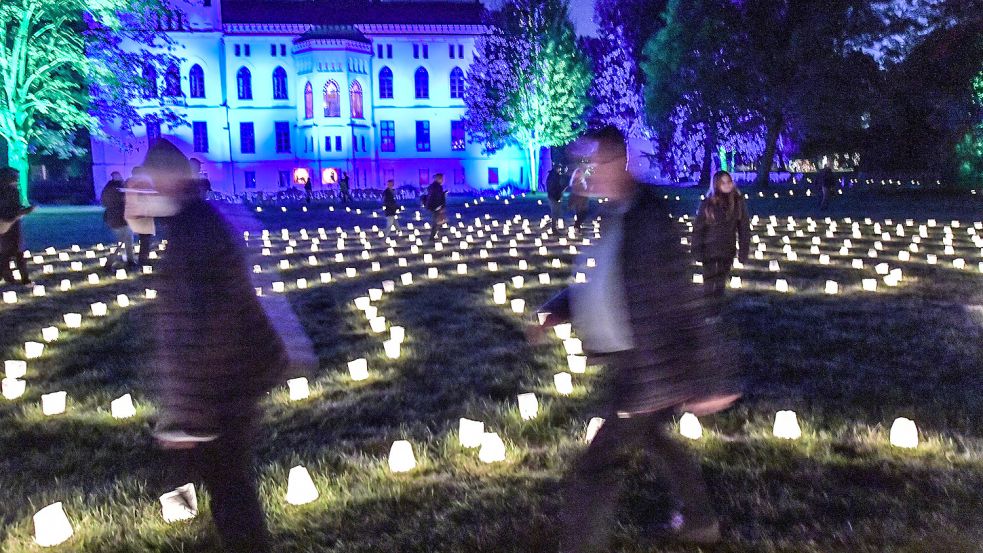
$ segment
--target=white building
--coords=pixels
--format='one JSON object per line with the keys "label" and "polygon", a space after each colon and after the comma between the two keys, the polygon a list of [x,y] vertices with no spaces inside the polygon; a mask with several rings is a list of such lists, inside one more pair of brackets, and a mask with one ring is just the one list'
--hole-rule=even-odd
{"label": "white building", "polygon": [[[173,54],[183,60],[178,67],[144,69],[156,86],[145,91],[146,102],[137,109],[148,123],[113,141],[92,140],[93,176],[98,188],[116,170],[127,176],[143,159],[150,141],[161,135],[176,143],[189,157],[199,159],[215,190],[228,193],[281,190],[308,174],[316,190],[334,188],[341,174],[347,171],[353,188],[381,188],[389,178],[399,187],[428,184],[435,173],[443,173],[449,190],[526,187],[522,153],[512,147],[486,156],[481,145],[470,143],[464,133],[464,79],[471,61],[476,38],[482,33],[482,5],[475,1],[348,0],[264,1],[189,0],[172,2],[182,11],[163,23],[176,46]],[[152,121],[163,103],[186,117],[188,125],[170,129]]]}

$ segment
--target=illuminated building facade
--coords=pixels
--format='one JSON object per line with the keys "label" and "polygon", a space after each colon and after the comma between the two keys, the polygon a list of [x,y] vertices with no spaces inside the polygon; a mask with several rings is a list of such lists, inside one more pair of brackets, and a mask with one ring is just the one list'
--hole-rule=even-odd
{"label": "illuminated building facade", "polygon": [[[342,173],[348,172],[352,188],[381,188],[389,178],[399,187],[427,185],[435,173],[443,173],[448,190],[495,189],[508,185],[526,189],[522,154],[512,147],[484,155],[482,145],[469,143],[464,128],[464,79],[473,56],[475,40],[483,32],[481,3],[470,1],[350,0],[326,1],[242,1],[196,0],[174,3],[181,11],[163,23],[182,63],[166,68],[145,67],[146,103],[139,107],[146,124],[133,130],[133,137],[121,132],[112,140],[93,140],[93,175],[98,186],[115,170],[127,175],[141,162],[150,143],[161,135],[173,141],[190,157],[199,159],[215,190],[226,193],[275,192],[297,184],[299,178],[308,174],[316,190],[335,188]],[[153,119],[163,103],[186,117],[188,125],[164,129]]]}

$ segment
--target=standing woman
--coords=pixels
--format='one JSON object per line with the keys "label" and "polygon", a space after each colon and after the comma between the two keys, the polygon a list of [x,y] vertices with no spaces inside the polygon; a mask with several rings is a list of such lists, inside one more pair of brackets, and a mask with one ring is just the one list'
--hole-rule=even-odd
{"label": "standing woman", "polygon": [[28,273],[27,264],[23,255],[22,238],[20,219],[31,212],[34,208],[21,206],[18,188],[19,172],[12,167],[0,168],[0,276],[4,282],[15,284],[14,275],[10,268],[10,261],[14,262],[20,274],[20,283],[25,285],[31,283]]}
{"label": "standing woman", "polygon": [[701,203],[696,219],[693,232],[692,252],[698,261],[702,262],[705,289],[708,296],[718,298],[723,296],[726,282],[730,274],[735,256],[743,263],[747,263],[750,243],[750,220],[745,199],[737,188],[730,174],[725,171],[719,171],[714,174],[707,198]]}

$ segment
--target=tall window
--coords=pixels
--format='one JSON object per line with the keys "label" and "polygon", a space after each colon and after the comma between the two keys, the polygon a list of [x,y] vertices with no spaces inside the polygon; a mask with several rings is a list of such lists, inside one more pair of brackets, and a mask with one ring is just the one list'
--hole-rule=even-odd
{"label": "tall window", "polygon": [[313,119],[314,115],[314,111],[313,88],[311,83],[307,82],[304,92],[305,110],[305,119]]}
{"label": "tall window", "polygon": [[241,67],[237,73],[237,82],[238,100],[252,100],[251,77],[251,72],[245,67]]}
{"label": "tall window", "polygon": [[155,142],[161,138],[161,129],[160,122],[155,119],[147,119],[145,122],[147,132],[146,133],[148,143],[148,147],[153,146]]}
{"label": "tall window", "polygon": [[325,147],[325,151],[327,152],[331,152],[332,150],[332,138],[331,136],[327,136],[324,141]]}
{"label": "tall window", "polygon": [[342,137],[340,136],[335,136],[334,138],[335,146],[335,150],[339,152],[343,151],[342,150]]}
{"label": "tall window", "polygon": [[193,151],[197,153],[207,153],[209,149],[208,143],[207,124],[206,122],[196,121],[192,123],[193,133]]}
{"label": "tall window", "polygon": [[250,122],[240,122],[240,151],[244,154],[255,154],[255,146],[254,123]]}
{"label": "tall window", "polygon": [[415,97],[418,99],[424,99],[429,98],[429,78],[427,70],[421,67],[416,70],[414,80],[415,78]]}
{"label": "tall window", "polygon": [[429,185],[431,182],[430,177],[430,173],[429,169],[422,168],[418,170],[419,180],[419,185],[424,186]]}
{"label": "tall window", "polygon": [[172,97],[179,96],[181,95],[180,73],[177,64],[171,64],[166,70],[164,78],[164,95]]}
{"label": "tall window", "polygon": [[256,189],[256,171],[244,171],[244,180],[246,189]]}
{"label": "tall window", "polygon": [[205,90],[204,73],[202,67],[196,63],[189,71],[189,93],[191,98],[205,98]]}
{"label": "tall window", "polygon": [[488,167],[488,185],[499,185],[499,173],[498,168],[494,167]]}
{"label": "tall window", "polygon": [[284,100],[288,99],[287,80],[287,74],[283,67],[277,67],[273,73],[273,100]]}
{"label": "tall window", "polygon": [[416,133],[417,151],[422,152],[428,152],[431,150],[430,135],[430,121],[416,121]]}
{"label": "tall window", "polygon": [[464,121],[460,120],[453,120],[451,123],[451,147],[452,151],[464,151],[466,144]]}
{"label": "tall window", "polygon": [[148,63],[143,67],[142,76],[145,82],[142,96],[146,99],[156,98],[158,95],[158,76],[157,71],[154,65]]}
{"label": "tall window", "polygon": [[455,67],[450,74],[450,97],[454,99],[460,99],[464,97],[464,72],[459,67]]}
{"label": "tall window", "polygon": [[324,107],[324,117],[340,117],[340,96],[338,83],[332,80],[326,83],[323,92],[325,106]]}
{"label": "tall window", "polygon": [[379,77],[379,95],[380,99],[393,99],[393,73],[390,68],[384,67],[380,70]]}
{"label": "tall window", "polygon": [[275,145],[277,153],[287,153],[291,151],[290,142],[290,127],[289,122],[277,121],[275,124]]}
{"label": "tall window", "polygon": [[351,118],[361,119],[364,118],[363,109],[363,95],[362,88],[359,82],[356,80],[351,82],[350,91],[350,100]]}

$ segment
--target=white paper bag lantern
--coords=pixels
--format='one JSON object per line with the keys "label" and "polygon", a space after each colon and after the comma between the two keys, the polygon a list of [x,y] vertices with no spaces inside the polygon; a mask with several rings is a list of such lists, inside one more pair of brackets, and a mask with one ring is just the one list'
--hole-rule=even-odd
{"label": "white paper bag lantern", "polygon": [[82,316],[78,313],[66,313],[64,317],[65,324],[67,328],[76,329],[81,327]]}
{"label": "white paper bag lantern", "polygon": [[518,314],[524,313],[525,309],[525,299],[514,299],[510,301],[511,310],[515,313],[520,313]]}
{"label": "white paper bag lantern", "polygon": [[876,274],[880,275],[884,275],[888,274],[890,269],[888,263],[880,263],[875,266],[875,270]]}
{"label": "white paper bag lantern", "polygon": [[587,276],[585,273],[581,272],[577,272],[575,275],[574,279],[575,283],[586,283],[587,281]]}
{"label": "white paper bag lantern", "polygon": [[852,262],[852,268],[854,269],[861,270],[864,268],[864,264],[862,259],[853,259]]}
{"label": "white paper bag lantern", "polygon": [[893,422],[890,432],[890,443],[896,447],[913,449],[918,447],[918,432],[914,421],[903,417],[899,417]]}
{"label": "white paper bag lantern", "polygon": [[462,446],[468,448],[476,448],[481,446],[484,433],[484,422],[476,421],[465,418],[461,418],[459,422],[459,440]]}
{"label": "white paper bag lantern", "polygon": [[683,414],[680,420],[680,434],[685,437],[694,440],[702,439],[703,430],[698,418],[692,413],[687,412]]}
{"label": "white paper bag lantern", "polygon": [[89,274],[87,278],[87,282],[92,285],[94,285],[98,284],[100,280],[98,275],[93,273],[94,274]]}
{"label": "white paper bag lantern", "polygon": [[41,395],[42,405],[42,411],[44,415],[48,416],[60,414],[64,413],[66,406],[67,392],[63,391],[54,392],[52,393]]}
{"label": "white paper bag lantern", "polygon": [[554,374],[554,384],[557,391],[560,395],[570,395],[573,391],[572,377],[570,373],[564,372]]}
{"label": "white paper bag lantern", "polygon": [[594,417],[588,423],[585,435],[585,442],[589,444],[591,443],[603,425],[605,421],[605,419],[598,417]]}
{"label": "white paper bag lantern", "polygon": [[410,273],[404,273],[400,276],[402,285],[408,285],[412,284],[412,279],[413,281],[412,274]]}
{"label": "white paper bag lantern", "polygon": [[485,463],[492,463],[505,461],[506,457],[506,451],[505,444],[497,433],[491,432],[483,434],[478,456],[481,461]]}
{"label": "white paper bag lantern", "polygon": [[284,282],[280,281],[277,281],[272,283],[272,290],[277,293],[283,293],[285,290],[285,286]]}
{"label": "white paper bag lantern", "polygon": [[348,367],[350,372],[350,375],[353,381],[362,381],[368,379],[367,359],[360,358],[348,363]]}
{"label": "white paper bag lantern", "polygon": [[493,285],[493,300],[495,304],[502,305],[506,303],[506,283],[498,283]]}
{"label": "white paper bag lantern", "polygon": [[25,357],[28,359],[35,359],[41,357],[44,351],[45,345],[42,343],[30,341],[25,342]]}
{"label": "white paper bag lantern", "polygon": [[404,327],[400,326],[390,326],[390,339],[397,343],[403,343],[405,336],[405,331]]}
{"label": "white paper bag lantern", "polygon": [[3,295],[3,303],[8,304],[13,304],[17,303],[17,296],[16,291],[4,291],[2,297]]}
{"label": "white paper bag lantern", "polygon": [[538,276],[539,282],[540,284],[547,285],[551,283],[551,279],[550,274],[546,273],[540,273]]}
{"label": "white paper bag lantern", "polygon": [[111,415],[117,419],[123,419],[133,417],[136,413],[135,405],[133,403],[131,394],[126,394],[111,402]]}
{"label": "white paper bag lantern", "polygon": [[774,436],[783,439],[795,440],[801,438],[801,430],[797,420],[796,412],[789,410],[776,412],[776,414],[773,431]]}
{"label": "white paper bag lantern", "polygon": [[314,501],[320,496],[309,473],[305,467],[301,466],[295,466],[289,470],[286,498],[287,503],[294,505],[303,505]]}
{"label": "white paper bag lantern", "polygon": [[38,297],[42,297],[46,296],[46,290],[45,286],[41,285],[35,285],[32,290],[33,296]]}
{"label": "white paper bag lantern", "polygon": [[157,290],[151,289],[145,289],[145,298],[151,300],[156,299],[157,297]]}
{"label": "white paper bag lantern", "polygon": [[356,268],[349,267],[345,270],[347,278],[353,278],[357,276],[357,272]]}
{"label": "white paper bag lantern", "polygon": [[902,250],[903,251],[899,251],[898,256],[899,261],[903,261],[906,262],[910,260],[910,254],[908,251]]}
{"label": "white paper bag lantern", "polygon": [[91,312],[93,316],[98,317],[102,317],[106,316],[108,311],[108,307],[105,303],[101,302],[97,302],[90,305]]}
{"label": "white paper bag lantern", "polygon": [[788,282],[784,279],[777,279],[775,287],[778,292],[787,293],[789,292],[789,287]]}
{"label": "white paper bag lantern", "polygon": [[567,355],[583,355],[582,340],[575,338],[570,338],[563,341],[563,344],[566,351]]}
{"label": "white paper bag lantern", "polygon": [[462,263],[457,265],[457,273],[463,275],[467,274],[467,265]]}
{"label": "white paper bag lantern", "polygon": [[387,358],[392,359],[399,359],[400,355],[401,346],[400,342],[392,340],[387,340],[383,342],[384,348]]}
{"label": "white paper bag lantern", "polygon": [[130,301],[127,295],[123,294],[118,294],[116,300],[118,305],[123,308],[126,308],[130,306]]}
{"label": "white paper bag lantern", "polygon": [[390,293],[394,291],[395,289],[395,282],[391,280],[387,280],[382,283],[383,287],[383,291],[386,293]]}
{"label": "white paper bag lantern", "polygon": [[825,254],[824,254],[820,256],[819,261],[821,265],[829,265],[830,263],[830,256]]}
{"label": "white paper bag lantern", "polygon": [[67,541],[73,534],[73,528],[59,501],[43,508],[33,515],[33,519],[35,530],[35,542],[42,547],[51,547]]}
{"label": "white paper bag lantern", "polygon": [[320,273],[319,276],[320,282],[326,284],[326,283],[330,283],[332,278],[330,273],[324,272],[325,273]]}
{"label": "white paper bag lantern", "polygon": [[586,372],[587,360],[586,356],[580,355],[567,355],[568,367],[571,373],[578,374],[582,374]]}
{"label": "white paper bag lantern", "polygon": [[370,321],[377,317],[378,312],[378,308],[374,306],[368,306],[364,311],[365,317]]}
{"label": "white paper bag lantern", "polygon": [[514,276],[511,280],[513,287],[517,289],[521,289],[523,287],[524,283],[524,277],[520,276]]}
{"label": "white paper bag lantern", "polygon": [[556,336],[561,340],[566,340],[571,338],[572,328],[572,323],[562,323],[554,326],[553,329]]}
{"label": "white paper bag lantern", "polygon": [[197,498],[195,489],[193,483],[188,483],[170,492],[163,494],[159,499],[162,509],[162,516],[165,521],[169,523],[193,519],[197,514]]}
{"label": "white paper bag lantern", "polygon": [[5,376],[8,378],[17,379],[22,378],[26,375],[27,365],[26,361],[18,360],[8,360],[4,362]]}
{"label": "white paper bag lantern", "polygon": [[737,276],[732,276],[730,282],[730,287],[734,289],[740,289],[742,286],[742,282],[741,277]]}
{"label": "white paper bag lantern", "polygon": [[369,296],[370,301],[378,301],[382,299],[383,294],[383,290],[378,288],[373,288],[368,290]]}
{"label": "white paper bag lantern", "polygon": [[127,272],[123,269],[118,269],[115,274],[115,278],[118,280],[123,280],[127,279]]}
{"label": "white paper bag lantern", "polygon": [[4,378],[0,383],[0,387],[2,387],[2,395],[9,400],[13,400],[22,396],[26,388],[26,381],[15,378]]}
{"label": "white paper bag lantern", "polygon": [[287,380],[289,395],[289,399],[292,401],[307,399],[310,395],[308,379],[305,377],[300,377]]}
{"label": "white paper bag lantern", "polygon": [[434,267],[429,267],[428,270],[427,275],[429,279],[434,279],[438,278],[439,274],[438,268]]}
{"label": "white paper bag lantern", "polygon": [[877,279],[862,279],[862,287],[864,291],[873,292],[877,292]]}
{"label": "white paper bag lantern", "polygon": [[535,393],[525,393],[517,395],[520,417],[524,420],[533,420],[538,414],[539,406]]}
{"label": "white paper bag lantern", "polygon": [[824,292],[827,294],[837,294],[839,290],[839,286],[837,282],[831,280],[827,280],[825,284]]}
{"label": "white paper bag lantern", "polygon": [[411,444],[405,440],[399,440],[392,443],[388,461],[391,472],[396,473],[402,473],[412,471],[416,466],[416,461]]}
{"label": "white paper bag lantern", "polygon": [[296,282],[296,287],[299,289],[304,290],[302,289],[307,289],[309,285],[307,279],[303,278],[299,278]]}

